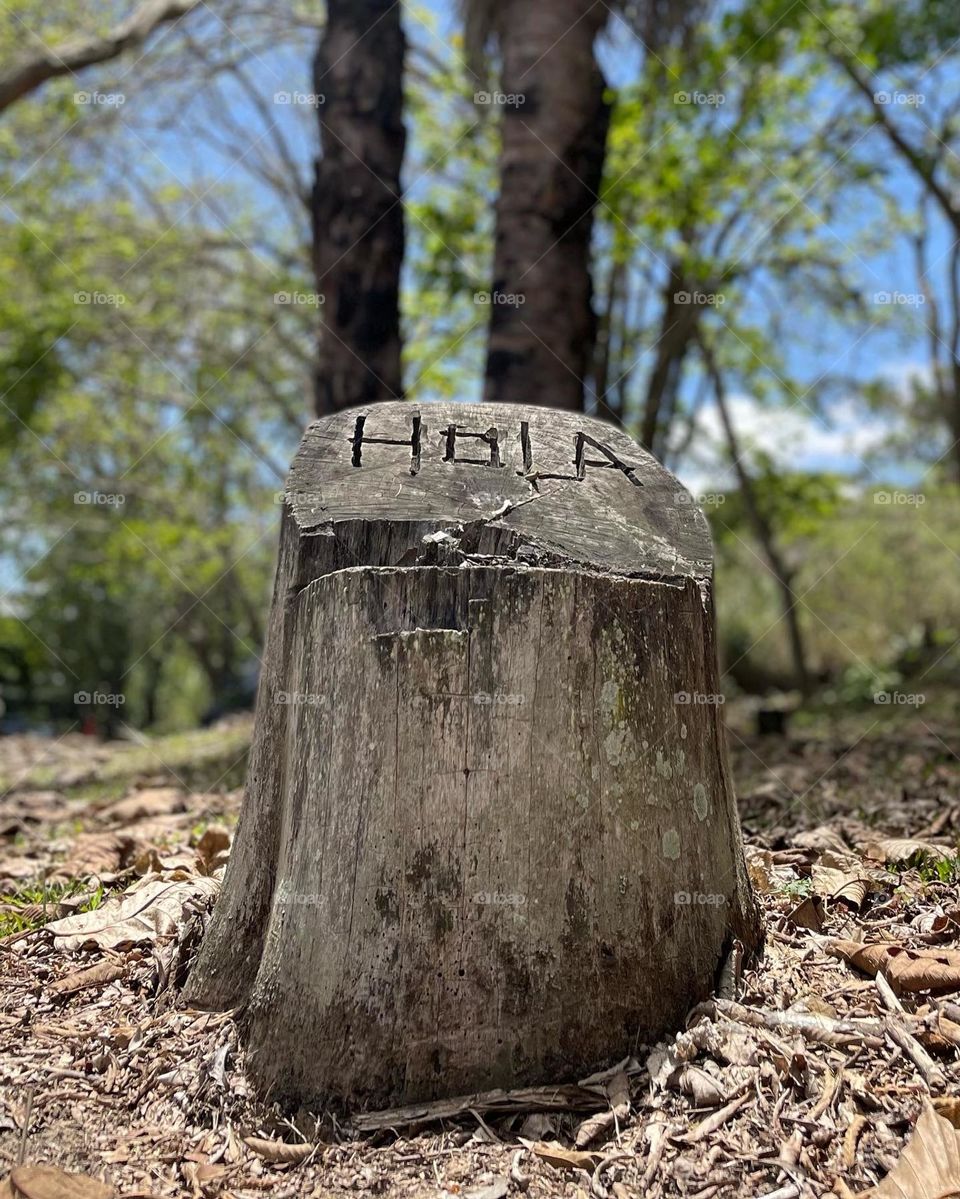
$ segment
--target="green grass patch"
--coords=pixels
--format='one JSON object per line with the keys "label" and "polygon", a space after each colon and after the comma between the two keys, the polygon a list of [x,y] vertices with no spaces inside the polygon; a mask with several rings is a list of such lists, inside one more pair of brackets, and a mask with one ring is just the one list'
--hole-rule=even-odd
{"label": "green grass patch", "polygon": [[[146,744],[117,747],[108,760],[94,768],[88,779],[62,789],[67,799],[85,802],[121,799],[133,782],[144,777],[155,778],[167,785],[181,785],[192,791],[233,789],[243,784],[252,730],[251,719],[233,723],[223,728],[203,729],[177,733],[149,740]],[[65,769],[65,763],[40,763],[25,776],[7,780],[0,778],[0,791],[59,789],[58,780]]]}
{"label": "green grass patch", "polygon": [[[81,893],[85,889],[79,880],[61,884],[36,883],[25,886],[11,894],[0,895],[0,939],[13,934],[39,929],[62,914],[58,910],[60,903]],[[71,914],[92,911],[101,906],[106,892],[102,885],[98,885],[87,900],[71,910]]]}
{"label": "green grass patch", "polygon": [[923,850],[919,850],[906,859],[888,863],[886,868],[890,873],[899,875],[909,871],[915,871],[923,883],[938,883],[952,885],[960,884],[960,856],[939,857]]}

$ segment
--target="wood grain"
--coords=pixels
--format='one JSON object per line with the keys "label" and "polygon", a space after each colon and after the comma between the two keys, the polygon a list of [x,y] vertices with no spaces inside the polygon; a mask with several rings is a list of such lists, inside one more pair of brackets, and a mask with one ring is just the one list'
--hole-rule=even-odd
{"label": "wood grain", "polygon": [[246,800],[222,895],[187,992],[198,1005],[245,1007],[250,1072],[265,1092],[291,1102],[380,1106],[581,1077],[634,1051],[637,1044],[681,1023],[688,1008],[708,995],[731,936],[755,945],[758,933],[723,746],[713,628],[710,543],[704,519],[674,478],[622,433],[583,416],[518,406],[383,404],[321,420],[308,429],[289,475],[277,575]]}

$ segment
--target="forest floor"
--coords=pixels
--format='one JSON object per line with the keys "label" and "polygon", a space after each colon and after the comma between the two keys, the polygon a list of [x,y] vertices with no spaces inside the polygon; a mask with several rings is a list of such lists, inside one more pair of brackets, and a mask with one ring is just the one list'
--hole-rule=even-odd
{"label": "forest floor", "polygon": [[[185,1010],[176,993],[212,903],[238,808],[249,719],[141,746],[101,745],[81,736],[0,738],[0,1181],[0,1194],[88,1196],[383,1196],[387,1199],[502,1199],[507,1195],[624,1198],[628,1196],[749,1197],[850,1196],[882,1183],[877,1194],[913,1199],[958,1192],[960,1163],[953,1127],[960,1119],[960,957],[955,948],[960,925],[960,745],[955,724],[912,712],[878,724],[873,711],[780,737],[731,732],[730,742],[751,875],[768,924],[763,958],[724,975],[721,997],[700,1006],[677,1036],[647,1047],[585,1086],[546,1088],[532,1098],[476,1099],[456,1115],[432,1124],[392,1114],[375,1133],[258,1106],[243,1076],[243,1055],[232,1016]],[[87,1176],[66,1189],[62,1175],[29,1169],[40,1164]]]}

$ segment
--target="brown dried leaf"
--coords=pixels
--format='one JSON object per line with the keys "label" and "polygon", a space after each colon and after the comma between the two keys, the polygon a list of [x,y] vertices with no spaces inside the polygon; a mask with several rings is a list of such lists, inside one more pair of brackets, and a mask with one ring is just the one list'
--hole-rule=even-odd
{"label": "brown dried leaf", "polygon": [[774,889],[773,878],[774,867],[772,853],[768,850],[760,850],[747,846],[745,850],[748,874],[752,888],[760,894],[768,894]]}
{"label": "brown dried leaf", "polygon": [[72,951],[90,945],[105,949],[160,940],[174,934],[188,904],[213,900],[219,889],[219,882],[199,875],[184,881],[155,880],[137,884],[121,896],[111,896],[101,908],[61,919],[48,924],[46,929],[54,935],[56,947]]}
{"label": "brown dried leaf", "polygon": [[933,1106],[938,1115],[945,1119],[956,1129],[960,1129],[960,1098],[947,1096],[932,1099]]}
{"label": "brown dried leaf", "polygon": [[62,996],[92,987],[105,985],[124,976],[128,970],[126,964],[106,960],[84,970],[74,972],[55,982],[48,988],[49,995]]}
{"label": "brown dried leaf", "polygon": [[799,832],[792,838],[793,844],[805,849],[823,852],[831,851],[843,854],[850,853],[849,847],[835,827],[831,825],[822,825],[813,829]]}
{"label": "brown dried leaf", "polygon": [[69,880],[94,876],[113,875],[121,869],[134,844],[133,839],[116,833],[85,833],[76,837],[72,843],[65,860],[56,867],[51,877],[56,879]]}
{"label": "brown dried leaf", "polygon": [[160,852],[156,847],[151,847],[138,855],[133,864],[137,874],[141,876],[152,874],[160,875],[168,880],[179,877],[188,878],[198,872],[198,860],[196,854],[192,851],[184,849]]}
{"label": "brown dried leaf", "polygon": [[880,838],[867,844],[863,850],[865,856],[884,863],[905,861],[917,855],[936,861],[952,857],[953,852],[950,846],[909,838]]}
{"label": "brown dried leaf", "polygon": [[817,933],[822,931],[824,923],[824,906],[822,900],[817,896],[808,896],[787,914],[786,920],[796,927],[804,928]]}
{"label": "brown dried leaf", "polygon": [[141,790],[102,809],[100,813],[101,818],[112,823],[123,824],[154,817],[185,812],[187,807],[186,798],[179,789],[171,787],[160,787]]}
{"label": "brown dried leaf", "polygon": [[5,857],[0,867],[0,881],[16,883],[21,883],[42,876],[45,872],[45,863],[37,858],[24,856]]}
{"label": "brown dried leaf", "polygon": [[866,881],[856,872],[851,872],[818,863],[811,868],[811,880],[814,894],[824,898],[846,902],[859,911],[866,896]]}
{"label": "brown dried leaf", "polygon": [[557,1168],[570,1170],[583,1169],[592,1172],[601,1160],[603,1155],[598,1153],[568,1149],[556,1142],[532,1142],[521,1139],[522,1143],[538,1157]]}
{"label": "brown dried leaf", "polygon": [[745,851],[749,878],[753,889],[761,894],[769,894],[777,891],[799,878],[793,864],[780,864],[778,858],[770,850],[747,846]]}
{"label": "brown dried leaf", "polygon": [[894,1168],[871,1193],[877,1199],[947,1199],[960,1194],[960,1133],[928,1104],[924,1107],[913,1132]]}
{"label": "brown dried leaf", "polygon": [[261,1158],[272,1163],[297,1164],[307,1159],[315,1151],[316,1146],[310,1143],[294,1144],[252,1137],[244,1137],[244,1143]]}
{"label": "brown dried leaf", "polygon": [[616,1119],[612,1108],[589,1117],[577,1126],[574,1139],[577,1150],[583,1149],[602,1135],[615,1127]]}
{"label": "brown dried leaf", "polygon": [[521,1125],[519,1135],[530,1140],[542,1140],[551,1135],[555,1136],[558,1129],[556,1113],[540,1112],[534,1112],[525,1117]]}
{"label": "brown dried leaf", "polygon": [[575,1136],[576,1149],[582,1149],[596,1139],[604,1132],[621,1124],[628,1118],[631,1106],[629,1083],[626,1073],[621,1070],[608,1081],[605,1088],[611,1106],[608,1110],[589,1117],[578,1126]]}
{"label": "brown dried leaf", "polygon": [[697,1066],[685,1065],[670,1081],[684,1094],[689,1096],[697,1107],[712,1107],[719,1106],[727,1102],[729,1096],[721,1084],[712,1074]]}
{"label": "brown dried leaf", "polygon": [[196,851],[204,873],[211,874],[226,862],[231,841],[229,832],[222,827],[210,826],[203,833],[196,845]]}
{"label": "brown dried leaf", "polygon": [[826,944],[827,951],[872,976],[882,972],[896,992],[928,991],[942,993],[960,990],[960,951],[930,948],[917,950],[893,943],[880,943],[862,944],[847,940],[837,939]]}
{"label": "brown dried leaf", "polygon": [[66,1172],[51,1166],[33,1166],[25,1165],[16,1167],[11,1173],[9,1181],[15,1199],[112,1199],[114,1192],[113,1188],[87,1175]]}

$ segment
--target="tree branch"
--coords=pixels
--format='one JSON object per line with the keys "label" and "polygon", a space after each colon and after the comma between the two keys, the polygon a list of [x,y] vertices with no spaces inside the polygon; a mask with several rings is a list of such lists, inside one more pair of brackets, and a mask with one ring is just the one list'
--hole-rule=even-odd
{"label": "tree branch", "polygon": [[51,48],[45,47],[34,56],[21,58],[8,69],[0,71],[0,112],[51,79],[75,73],[83,68],[115,59],[128,49],[142,44],[158,26],[181,18],[199,5],[200,0],[147,0],[137,10],[103,37],[78,37]]}
{"label": "tree branch", "polygon": [[885,106],[878,102],[870,84],[847,58],[834,54],[835,60],[870,104],[874,123],[884,131],[890,142],[924,185],[931,196],[936,200],[944,215],[956,231],[960,233],[960,212],[949,193],[935,176],[935,167],[907,139],[899,127],[891,118]]}

